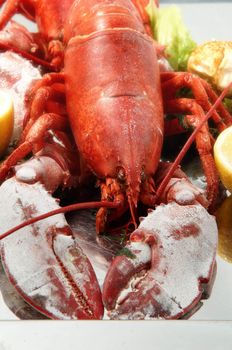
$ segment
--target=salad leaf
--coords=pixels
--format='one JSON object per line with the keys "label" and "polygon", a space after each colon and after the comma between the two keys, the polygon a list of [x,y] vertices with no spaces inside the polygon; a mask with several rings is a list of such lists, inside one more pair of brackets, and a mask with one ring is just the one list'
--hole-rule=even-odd
{"label": "salad leaf", "polygon": [[223,102],[225,106],[232,115],[232,98],[225,98]]}
{"label": "salad leaf", "polygon": [[122,248],[119,252],[117,252],[116,256],[125,256],[129,258],[134,259],[136,258],[135,254],[134,254],[126,247]]}
{"label": "salad leaf", "polygon": [[154,3],[154,0],[150,0],[146,10],[149,16],[152,28],[153,35],[155,39],[162,45],[166,47],[165,51],[168,60],[174,70],[178,70],[182,71],[186,70],[187,66],[187,62],[189,57],[192,52],[196,47],[196,43],[192,40],[191,36],[182,19],[180,10],[177,6],[172,6],[165,8],[157,8]]}
{"label": "salad leaf", "polygon": [[152,33],[154,38],[156,39],[156,25],[157,21],[159,14],[158,16],[159,11],[160,11],[156,5],[155,6],[154,0],[149,0],[149,2],[145,9],[149,17]]}

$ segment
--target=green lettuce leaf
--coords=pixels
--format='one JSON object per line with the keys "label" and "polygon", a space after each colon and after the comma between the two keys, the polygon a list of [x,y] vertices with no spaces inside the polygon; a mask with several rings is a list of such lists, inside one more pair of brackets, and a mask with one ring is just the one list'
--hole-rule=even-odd
{"label": "green lettuce leaf", "polygon": [[225,98],[223,102],[225,106],[230,113],[231,115],[232,113],[232,98]]}
{"label": "green lettuce leaf", "polygon": [[166,46],[165,52],[170,63],[174,70],[179,71],[183,71],[187,69],[187,62],[189,57],[192,52],[196,47],[196,43],[192,40],[191,36],[182,19],[180,10],[177,6],[172,6],[165,8],[157,8],[154,3],[154,0],[150,0],[146,10],[149,16],[152,28],[153,35],[155,39],[162,45]]}

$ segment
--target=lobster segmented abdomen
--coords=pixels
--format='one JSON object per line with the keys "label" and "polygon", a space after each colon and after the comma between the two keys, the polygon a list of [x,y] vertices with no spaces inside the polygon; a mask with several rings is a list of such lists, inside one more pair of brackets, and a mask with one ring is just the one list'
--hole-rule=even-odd
{"label": "lobster segmented abdomen", "polygon": [[70,11],[68,20],[65,24],[64,31],[64,36],[66,43],[72,38],[78,35],[90,35],[95,32],[102,31],[107,29],[126,28],[130,28],[141,32],[145,32],[141,18],[136,8],[130,0],[115,0],[111,1],[107,0],[103,0],[95,1],[97,0],[84,1],[82,0],[72,6]]}

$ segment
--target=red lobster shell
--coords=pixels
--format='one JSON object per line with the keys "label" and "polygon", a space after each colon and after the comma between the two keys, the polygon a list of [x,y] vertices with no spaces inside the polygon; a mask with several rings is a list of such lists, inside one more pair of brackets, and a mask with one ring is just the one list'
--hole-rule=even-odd
{"label": "red lobster shell", "polygon": [[[108,214],[106,207],[113,208],[108,202],[114,202],[118,217],[129,208],[135,224],[137,203],[155,206],[155,184],[154,177],[159,164],[163,140],[164,119],[159,66],[154,42],[146,33],[146,15],[142,22],[141,11],[144,1],[114,0],[65,1],[60,7],[60,2],[17,1],[17,10],[28,14],[37,21],[44,41],[47,45],[45,52],[55,67],[61,67],[64,54],[64,66],[61,73],[46,75],[35,87],[31,94],[32,98],[31,107],[35,99],[42,116],[31,113],[19,147],[3,165],[0,171],[1,178],[13,164],[34,150],[37,159],[22,166],[22,171],[16,169],[16,176],[4,183],[1,188],[2,207],[7,200],[10,207],[15,206],[18,212],[10,218],[19,223],[27,218],[41,214],[44,207],[54,209],[59,205],[46,192],[53,191],[63,182],[69,184],[73,176],[69,158],[64,150],[67,145],[63,133],[67,128],[66,109],[62,115],[60,105],[56,104],[56,112],[46,110],[47,96],[62,96],[66,103],[71,129],[81,156],[91,171],[101,182],[104,211],[97,216],[102,222]],[[186,178],[175,174],[170,180],[162,197],[163,203],[178,202],[159,207],[144,220],[131,236],[129,248],[137,258],[118,257],[113,261],[103,286],[103,300],[111,318],[177,318],[182,317],[196,307],[203,296],[202,284],[210,285],[213,280],[217,239],[217,229],[214,220],[200,204],[208,206],[203,194],[190,184]],[[47,219],[5,239],[2,246],[2,254],[4,267],[11,280],[23,297],[40,311],[53,318],[103,318],[103,308],[100,291],[93,268],[75,240],[64,218],[61,216]],[[186,109],[186,103],[178,104],[172,98],[173,88],[170,94],[169,108]],[[120,295],[127,287],[134,274],[140,278],[125,296]],[[187,109],[194,106],[191,112],[196,110],[204,114],[202,107],[193,103],[187,104]],[[168,74],[163,78],[168,87],[174,76]],[[1,225],[3,231],[9,229],[9,220]],[[32,250],[34,257],[29,265],[27,258]],[[177,80],[178,85],[184,78],[181,74]],[[207,112],[211,106],[203,101]],[[54,132],[50,138],[47,128]],[[62,155],[57,156],[58,147]],[[48,158],[49,167],[43,157]],[[0,23],[4,25],[4,20],[0,18]],[[208,238],[208,225],[211,232]],[[79,155],[75,156],[79,163]]]}

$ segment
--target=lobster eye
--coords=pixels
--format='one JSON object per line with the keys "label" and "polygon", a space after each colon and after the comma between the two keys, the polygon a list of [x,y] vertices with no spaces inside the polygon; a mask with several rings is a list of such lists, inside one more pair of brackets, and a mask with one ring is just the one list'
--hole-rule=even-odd
{"label": "lobster eye", "polygon": [[118,168],[117,176],[119,181],[121,182],[125,182],[126,178],[126,176],[125,169],[121,167]]}
{"label": "lobster eye", "polygon": [[142,169],[140,176],[141,180],[141,182],[145,182],[147,178],[147,174],[146,176],[145,170]]}
{"label": "lobster eye", "polygon": [[146,179],[146,175],[144,170],[142,170],[141,173],[140,177],[141,175],[141,180],[143,183]]}

